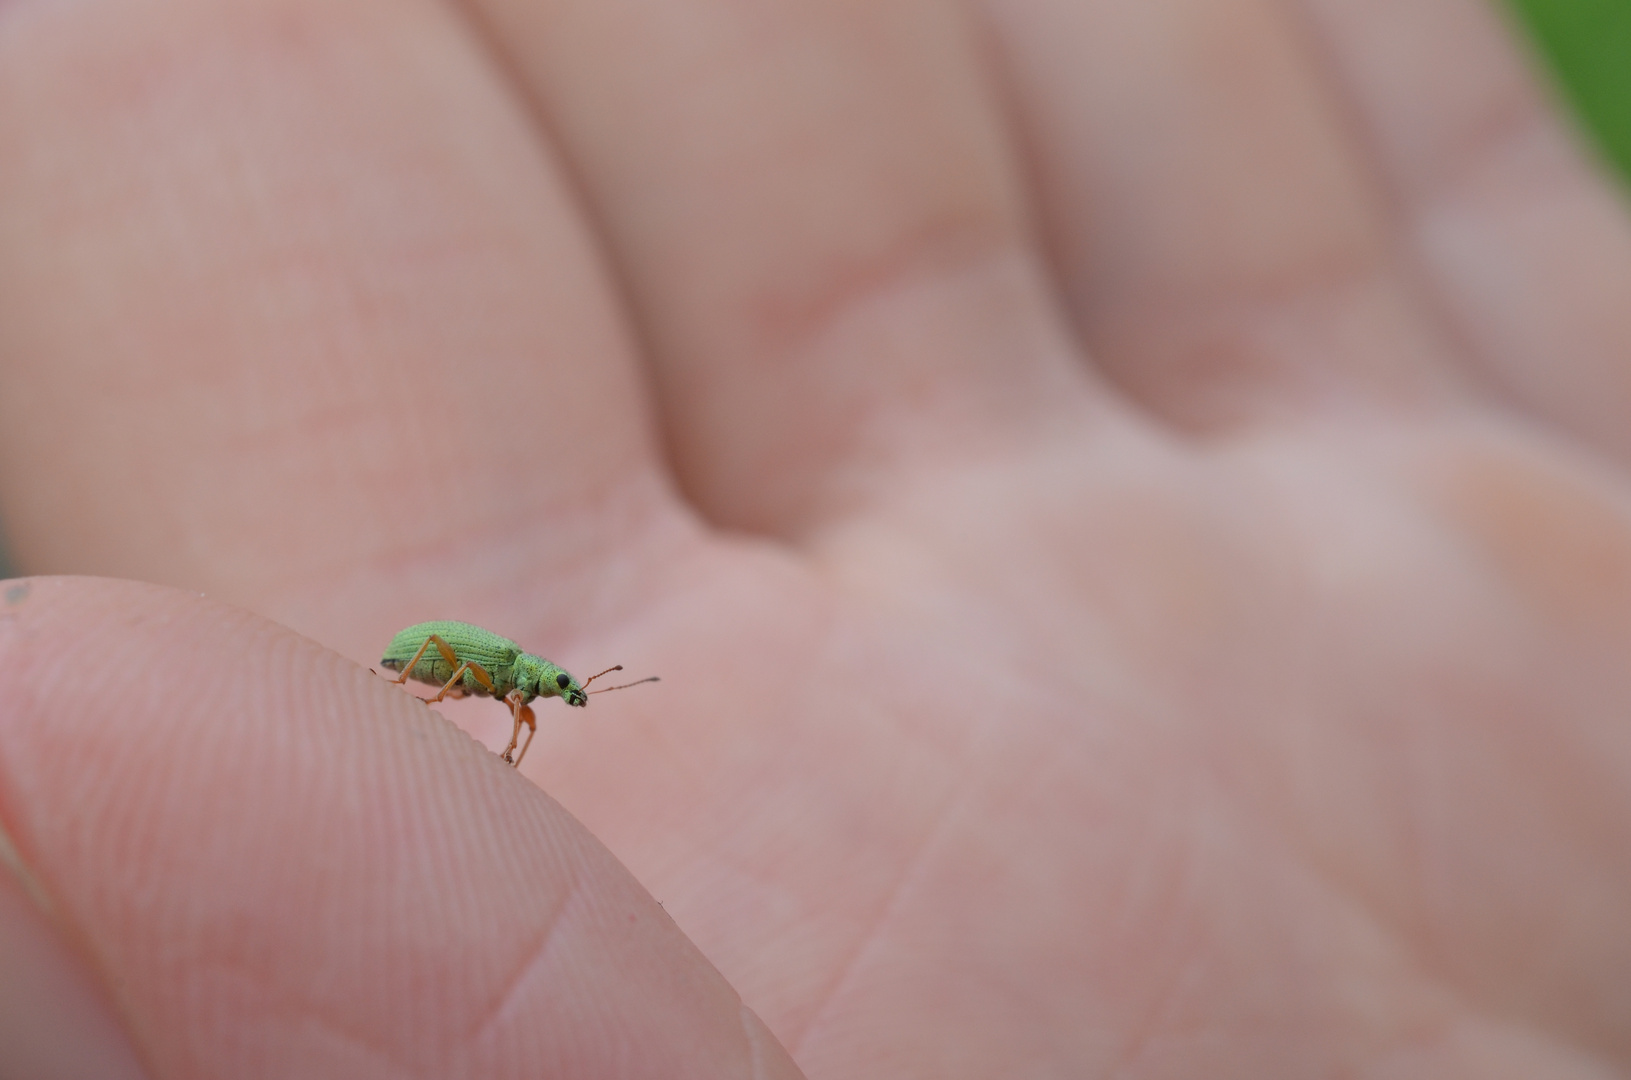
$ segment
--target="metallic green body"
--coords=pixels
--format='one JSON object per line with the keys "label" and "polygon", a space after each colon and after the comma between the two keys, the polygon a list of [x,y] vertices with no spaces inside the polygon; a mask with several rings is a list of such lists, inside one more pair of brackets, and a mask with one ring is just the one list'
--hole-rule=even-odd
{"label": "metallic green body", "polygon": [[[559,696],[572,706],[586,706],[588,697],[576,679],[546,659],[523,652],[515,642],[471,624],[454,621],[434,621],[413,625],[395,634],[380,663],[390,670],[401,672],[432,635],[440,637],[452,650],[459,661],[477,664],[488,673],[494,685],[493,691],[482,685],[475,672],[467,670],[448,696],[458,696],[464,693],[504,698],[513,690],[519,690],[524,704],[539,696]],[[450,665],[433,643],[423,653],[407,677],[439,688],[452,678],[456,665]]]}

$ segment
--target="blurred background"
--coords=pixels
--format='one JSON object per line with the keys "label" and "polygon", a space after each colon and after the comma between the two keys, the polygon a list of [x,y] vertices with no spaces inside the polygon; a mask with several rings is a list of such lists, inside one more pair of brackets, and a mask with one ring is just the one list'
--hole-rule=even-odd
{"label": "blurred background", "polygon": [[1505,0],[1516,25],[1527,30],[1536,52],[1550,69],[1562,97],[1607,163],[1617,172],[1623,183],[1631,184],[1631,0]]}
{"label": "blurred background", "polygon": [[[1527,35],[1541,65],[1549,70],[1562,103],[1572,111],[1587,141],[1607,167],[1631,191],[1631,0],[1498,0],[1504,3],[1516,27]],[[0,519],[0,578],[12,576],[16,570],[6,554],[4,522]]]}

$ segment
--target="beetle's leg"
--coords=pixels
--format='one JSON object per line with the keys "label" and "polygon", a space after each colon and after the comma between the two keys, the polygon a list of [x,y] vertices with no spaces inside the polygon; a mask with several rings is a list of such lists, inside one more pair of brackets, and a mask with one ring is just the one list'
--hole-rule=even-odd
{"label": "beetle's leg", "polygon": [[421,658],[432,643],[437,643],[444,656],[449,658],[450,663],[456,663],[456,657],[450,656],[450,652],[445,643],[438,635],[430,635],[422,644],[409,662],[405,665],[397,679],[393,680],[393,684],[400,685],[405,683]]}
{"label": "beetle's leg", "polygon": [[423,700],[434,703],[442,701],[457,685],[466,671],[473,671],[479,683],[496,696],[496,689],[490,676],[481,665],[470,661],[461,662],[457,654],[441,636],[432,633],[420,647],[399,678],[394,682],[401,684],[413,670],[420,658],[431,644],[435,644],[443,660],[454,668],[453,675],[435,696]]}
{"label": "beetle's leg", "polygon": [[496,687],[487,671],[480,665],[472,661],[465,661],[458,664],[451,677],[435,696],[425,699],[429,703],[441,702],[453,688],[458,685],[463,675],[468,671],[474,674],[478,682],[490,693],[496,695]]}
{"label": "beetle's leg", "polygon": [[[527,728],[537,730],[537,724],[533,723],[532,710],[518,690],[512,690],[504,696],[504,701],[511,706],[511,715],[515,720],[515,726],[511,730],[511,740],[501,756],[509,764],[514,765],[511,755],[515,748],[515,741],[520,738],[520,726],[527,723]],[[527,742],[532,742],[532,736],[527,736]],[[522,754],[528,751],[522,746]]]}
{"label": "beetle's leg", "polygon": [[534,714],[529,705],[520,704],[516,710],[516,727],[512,735],[511,745],[513,746],[521,724],[527,725],[528,733],[526,741],[522,744],[519,752],[515,757],[513,764],[518,768],[528,748],[536,733],[536,726]]}
{"label": "beetle's leg", "polygon": [[506,763],[514,764],[512,755],[518,741],[522,721],[520,714],[521,704],[514,690],[511,695],[507,695],[505,701],[511,706],[513,722],[512,735],[500,756]]}
{"label": "beetle's leg", "polygon": [[394,684],[401,685],[407,680],[428,648],[434,644],[445,662],[456,669],[454,676],[436,697],[422,700],[441,701],[467,667],[472,667],[479,673],[477,677],[492,692],[491,679],[479,664],[471,664],[461,667],[461,662],[457,654],[440,635],[430,634],[405,666]]}
{"label": "beetle's leg", "polygon": [[501,755],[506,762],[513,764],[511,755],[516,747],[522,722],[522,710],[526,709],[530,717],[531,711],[527,707],[519,689],[513,689],[504,698],[505,702],[511,707],[514,724],[511,738]]}

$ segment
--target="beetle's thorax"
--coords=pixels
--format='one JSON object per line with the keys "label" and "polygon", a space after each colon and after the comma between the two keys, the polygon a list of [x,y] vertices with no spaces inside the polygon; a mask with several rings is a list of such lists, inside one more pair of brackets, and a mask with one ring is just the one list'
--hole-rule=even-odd
{"label": "beetle's thorax", "polygon": [[528,696],[565,696],[569,688],[575,688],[576,684],[569,674],[548,660],[535,655],[522,653],[515,662],[514,667],[516,685]]}
{"label": "beetle's thorax", "polygon": [[552,666],[543,658],[522,652],[512,664],[512,676],[515,686],[529,699],[548,692],[540,687],[546,668]]}

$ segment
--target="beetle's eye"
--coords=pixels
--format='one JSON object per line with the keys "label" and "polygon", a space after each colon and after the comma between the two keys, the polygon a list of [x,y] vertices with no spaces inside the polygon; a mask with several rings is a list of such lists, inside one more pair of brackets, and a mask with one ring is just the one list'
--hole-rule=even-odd
{"label": "beetle's eye", "polygon": [[570,682],[569,677],[563,673],[558,675],[555,680],[558,687],[563,690],[567,688]]}

